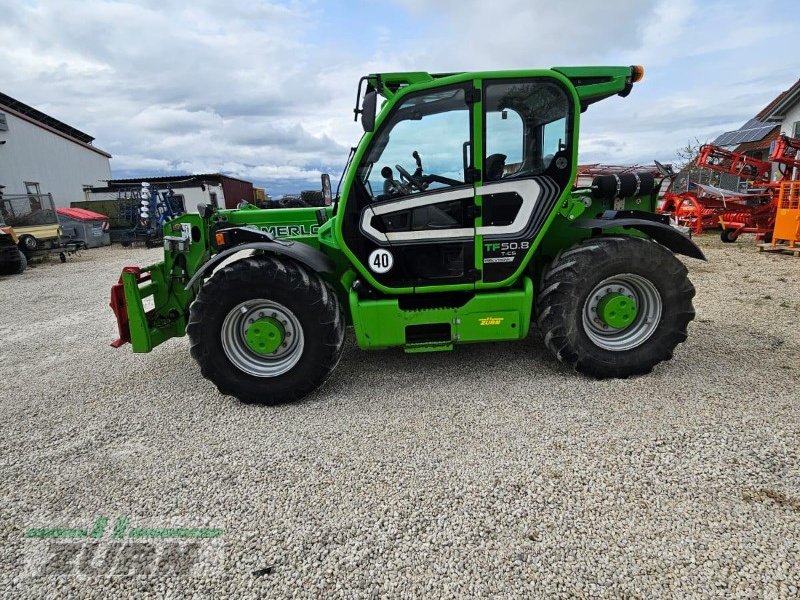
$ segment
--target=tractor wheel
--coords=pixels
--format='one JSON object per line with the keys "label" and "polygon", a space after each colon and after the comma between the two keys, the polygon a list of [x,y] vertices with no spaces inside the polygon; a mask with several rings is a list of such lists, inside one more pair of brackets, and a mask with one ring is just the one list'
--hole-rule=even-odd
{"label": "tractor wheel", "polygon": [[271,405],[298,400],[323,385],[338,363],[343,349],[345,319],[343,310],[333,289],[316,273],[291,260],[262,255],[239,260],[220,269],[203,285],[191,307],[187,330],[191,343],[191,354],[199,364],[203,376],[213,382],[221,393],[233,396],[244,402]]}
{"label": "tractor wheel", "polygon": [[734,243],[738,240],[738,235],[736,235],[735,230],[729,229],[722,229],[720,236],[722,242],[727,243]]}
{"label": "tractor wheel", "polygon": [[687,276],[687,269],[669,250],[652,241],[631,237],[601,237],[586,240],[557,255],[543,276],[537,303],[538,323],[546,345],[558,359],[581,373],[599,378],[622,377],[649,373],[657,363],[671,359],[675,347],[686,339],[688,323],[695,317],[692,301],[695,291]]}
{"label": "tractor wheel", "polygon": [[28,265],[27,257],[26,256],[23,252],[19,251],[20,263],[19,268],[18,266],[17,274],[19,274],[23,273],[26,269]]}
{"label": "tractor wheel", "polygon": [[32,253],[37,250],[38,244],[36,238],[30,235],[27,234],[20,236],[18,244],[20,251],[27,254]]}
{"label": "tractor wheel", "polygon": [[313,206],[320,207],[324,206],[324,196],[322,191],[314,190],[307,190],[300,193],[300,200],[308,206]]}
{"label": "tractor wheel", "polygon": [[309,204],[299,198],[291,198],[283,202],[282,208],[305,208],[309,207]]}

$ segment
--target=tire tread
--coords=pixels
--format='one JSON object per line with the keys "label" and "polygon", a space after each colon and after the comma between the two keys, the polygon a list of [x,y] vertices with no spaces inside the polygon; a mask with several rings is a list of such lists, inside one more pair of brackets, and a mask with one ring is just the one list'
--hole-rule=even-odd
{"label": "tire tread", "polygon": [[[607,236],[585,240],[557,254],[541,276],[541,291],[536,300],[537,324],[546,346],[559,360],[581,373],[598,378],[616,377],[623,378],[650,373],[656,364],[672,358],[675,347],[688,338],[687,327],[696,314],[692,305],[695,289],[689,280],[687,267],[664,247],[650,240],[625,236]],[[633,264],[642,259],[657,266],[671,282],[670,298],[664,300],[662,320],[653,336],[641,346],[625,352],[615,353],[596,347],[583,332],[581,317],[582,304],[577,300],[581,293],[588,294],[587,284],[597,271],[610,261],[621,259]]]}

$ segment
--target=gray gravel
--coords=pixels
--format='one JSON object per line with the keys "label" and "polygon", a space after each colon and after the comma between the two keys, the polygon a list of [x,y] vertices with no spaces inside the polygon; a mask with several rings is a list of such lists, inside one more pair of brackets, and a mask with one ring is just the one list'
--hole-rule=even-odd
{"label": "gray gravel", "polygon": [[[11,597],[115,596],[282,597],[692,597],[797,598],[800,559],[800,259],[758,254],[749,239],[725,246],[710,236],[703,238],[710,262],[687,261],[698,292],[689,341],[650,376],[624,381],[594,381],[572,374],[552,359],[534,335],[527,343],[476,345],[430,355],[358,351],[350,340],[337,372],[325,388],[303,403],[275,408],[247,406],[215,392],[190,359],[186,339],[173,340],[147,356],[108,347],[115,331],[107,290],[123,265],[156,262],[160,250],[100,249],[63,264],[49,263],[0,281],[0,386],[3,390],[0,441],[0,594]],[[210,524],[224,529],[221,539],[204,541],[206,567],[175,576],[132,559],[112,570],[101,559],[57,577],[31,568],[33,557],[56,547],[23,536],[27,527],[88,527],[97,516],[130,516],[132,522],[179,526]],[[100,546],[116,550],[121,546],[106,534]]]}

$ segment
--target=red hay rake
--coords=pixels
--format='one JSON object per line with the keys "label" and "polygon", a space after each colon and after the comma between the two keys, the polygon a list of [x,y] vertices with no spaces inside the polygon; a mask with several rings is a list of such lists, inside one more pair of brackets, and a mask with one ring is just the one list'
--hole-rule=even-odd
{"label": "red hay rake", "polygon": [[[721,239],[726,242],[734,242],[741,233],[755,233],[758,239],[770,239],[775,226],[778,196],[781,184],[792,179],[793,170],[800,167],[800,140],[783,135],[775,142],[768,162],[712,145],[702,145],[696,163],[698,167],[735,176],[747,180],[747,189],[742,192],[723,189],[708,185],[695,184],[697,189],[677,194],[667,190],[664,196],[664,202],[658,212],[670,214],[680,224],[698,234],[707,229],[722,228]],[[772,182],[773,163],[778,166],[779,180]]]}

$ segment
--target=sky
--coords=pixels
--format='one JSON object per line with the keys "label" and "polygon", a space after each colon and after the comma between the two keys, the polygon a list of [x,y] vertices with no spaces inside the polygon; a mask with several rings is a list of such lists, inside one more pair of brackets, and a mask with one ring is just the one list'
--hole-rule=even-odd
{"label": "sky", "polygon": [[114,155],[111,164],[114,177],[220,172],[256,182],[274,196],[319,187],[319,174],[329,172],[335,181],[362,133],[352,114],[359,77],[368,73],[417,70],[443,72],[581,65],[645,65],[646,75],[627,98],[615,97],[591,106],[582,118],[580,162],[626,164],[673,160],[677,149],[692,140],[706,141],[739,126],[800,77],[800,55],[787,45],[800,29],[800,7],[796,0],[607,0],[603,1],[477,0],[312,1],[210,0],[0,0],[0,90],[96,137],[94,145]]}

